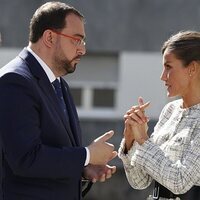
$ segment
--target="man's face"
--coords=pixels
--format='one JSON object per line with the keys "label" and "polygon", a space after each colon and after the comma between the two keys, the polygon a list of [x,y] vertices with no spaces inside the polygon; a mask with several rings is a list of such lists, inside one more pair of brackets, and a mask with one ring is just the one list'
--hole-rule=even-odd
{"label": "man's face", "polygon": [[66,17],[66,28],[62,29],[62,31],[58,33],[55,33],[57,38],[56,40],[55,49],[54,55],[55,55],[53,60],[56,72],[60,76],[66,75],[66,74],[74,72],[76,68],[76,66],[79,62],[82,56],[86,54],[86,49],[83,41],[85,38],[84,23],[82,19],[74,14],[71,14]]}

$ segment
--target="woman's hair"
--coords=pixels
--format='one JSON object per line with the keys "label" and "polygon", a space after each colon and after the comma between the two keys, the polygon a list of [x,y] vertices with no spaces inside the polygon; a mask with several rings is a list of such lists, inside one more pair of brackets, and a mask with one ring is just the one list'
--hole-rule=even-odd
{"label": "woman's hair", "polygon": [[72,14],[72,13],[78,16],[83,19],[84,18],[82,14],[77,10],[75,8],[68,5],[64,3],[58,2],[47,2],[47,3],[38,8],[34,14],[30,22],[30,26],[29,27],[30,31],[29,36],[29,41],[31,41],[33,43],[37,42],[41,37],[46,29],[63,29],[65,26],[66,28],[66,23],[65,19],[67,15]]}
{"label": "woman's hair", "polygon": [[200,61],[200,32],[194,31],[181,31],[174,35],[173,35],[165,42],[164,43],[161,50],[162,54],[167,50],[173,53],[177,58],[178,59],[180,59],[184,65],[184,66],[188,66],[192,61]]}

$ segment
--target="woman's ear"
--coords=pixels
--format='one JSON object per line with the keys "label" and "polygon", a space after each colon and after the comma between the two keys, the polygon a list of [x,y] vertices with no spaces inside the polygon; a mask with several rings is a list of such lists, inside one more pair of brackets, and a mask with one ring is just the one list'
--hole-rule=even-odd
{"label": "woman's ear", "polygon": [[198,62],[197,61],[193,61],[189,64],[188,69],[189,76],[193,76],[197,71],[199,68],[200,67]]}

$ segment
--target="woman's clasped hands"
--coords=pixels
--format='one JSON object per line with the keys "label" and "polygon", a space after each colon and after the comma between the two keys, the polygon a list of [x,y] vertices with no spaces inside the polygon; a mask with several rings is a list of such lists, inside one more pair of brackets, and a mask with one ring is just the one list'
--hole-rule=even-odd
{"label": "woman's clasped hands", "polygon": [[144,101],[142,97],[139,97],[138,100],[138,105],[133,106],[128,110],[124,116],[125,121],[125,125],[124,134],[126,150],[128,151],[131,147],[134,141],[138,142],[140,145],[144,143],[149,137],[147,132],[148,128],[148,126],[147,124],[149,120],[145,113],[145,109],[150,105],[150,102],[144,103]]}

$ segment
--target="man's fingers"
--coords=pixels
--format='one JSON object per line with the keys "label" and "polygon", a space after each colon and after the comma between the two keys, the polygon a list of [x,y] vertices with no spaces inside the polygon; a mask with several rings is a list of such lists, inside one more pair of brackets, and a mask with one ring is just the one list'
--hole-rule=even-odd
{"label": "man's fingers", "polygon": [[107,169],[106,175],[106,179],[108,179],[112,177],[112,176],[116,171],[116,166],[113,166],[107,165],[108,171]]}
{"label": "man's fingers", "polygon": [[92,180],[93,183],[96,183],[97,181],[96,177],[95,179],[94,177]]}
{"label": "man's fingers", "polygon": [[104,182],[106,179],[106,174],[104,174],[99,178],[99,182]]}
{"label": "man's fingers", "polygon": [[93,141],[97,142],[95,141],[100,141],[104,142],[108,140],[113,136],[114,132],[112,129],[111,131],[107,132]]}
{"label": "man's fingers", "polygon": [[116,171],[116,166],[109,166],[110,170],[111,168],[111,172],[113,175]]}
{"label": "man's fingers", "polygon": [[106,174],[105,178],[108,179],[112,177],[112,172],[110,168],[106,173]]}
{"label": "man's fingers", "polygon": [[111,156],[109,160],[110,161],[115,158],[118,154],[117,151],[113,151]]}

